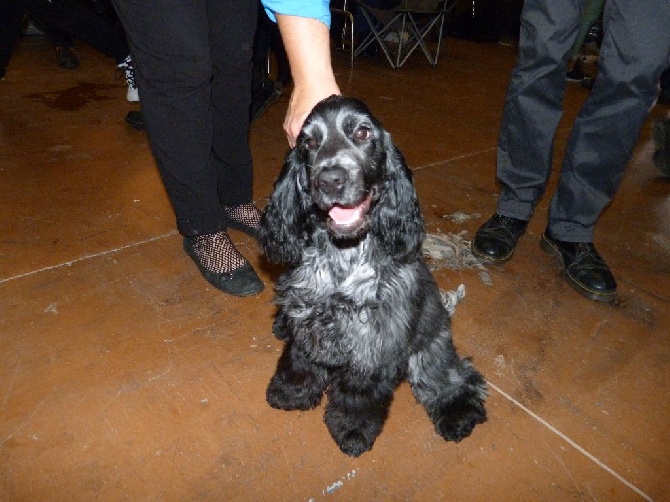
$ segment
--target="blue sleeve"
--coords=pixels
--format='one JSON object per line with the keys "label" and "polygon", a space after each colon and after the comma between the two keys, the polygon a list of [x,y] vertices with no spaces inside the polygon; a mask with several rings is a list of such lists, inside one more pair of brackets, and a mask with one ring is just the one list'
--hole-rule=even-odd
{"label": "blue sleeve", "polygon": [[330,0],[261,0],[270,19],[276,22],[275,13],[302,17],[313,18],[318,20],[330,27],[330,23],[331,19],[329,6]]}

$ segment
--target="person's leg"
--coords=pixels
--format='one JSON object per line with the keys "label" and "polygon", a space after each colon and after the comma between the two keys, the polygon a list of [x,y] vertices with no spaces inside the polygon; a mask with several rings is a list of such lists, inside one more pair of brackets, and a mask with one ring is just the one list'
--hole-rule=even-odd
{"label": "person's leg", "polygon": [[77,0],[61,0],[52,4],[44,1],[30,1],[31,14],[42,24],[53,30],[63,33],[74,39],[79,39],[109,57],[113,58],[117,64],[123,62],[130,52],[124,36],[113,26],[103,18]]}
{"label": "person's leg", "polygon": [[188,236],[214,233],[225,229],[225,214],[220,206],[217,191],[217,173],[214,167],[212,147],[214,133],[211,102],[212,88],[212,66],[210,56],[209,25],[205,4],[202,0],[193,0],[185,4],[179,0],[165,0],[146,2],[139,0],[115,0],[114,5],[125,29],[136,64],[136,76],[141,95],[144,120],[154,155],[169,197],[175,211],[178,230]]}
{"label": "person's leg", "polygon": [[[212,68],[211,103],[213,133],[212,150],[209,167],[216,176],[216,189],[220,208],[225,212],[225,224],[254,236],[260,220],[260,213],[252,202],[253,176],[251,152],[248,141],[251,92],[253,42],[257,21],[258,3],[247,0],[207,0]],[[211,263],[205,268],[223,273],[223,281],[215,280],[210,282],[224,291],[241,296],[259,293],[263,288],[263,284],[250,266],[234,247],[227,233],[221,232],[193,240],[196,263]],[[187,238],[184,246],[188,253],[190,245]],[[235,269],[235,276],[224,273]]]}
{"label": "person's leg", "polygon": [[[263,284],[249,264],[237,250],[226,232],[228,216],[220,201],[251,200],[251,157],[248,144],[248,114],[252,41],[256,17],[249,23],[241,8],[239,12],[232,7],[251,3],[255,13],[256,3],[239,1],[221,3],[213,8],[204,0],[164,0],[149,2],[138,0],[115,0],[114,4],[127,34],[137,66],[137,74],[146,128],[159,170],[176,215],[178,229],[184,236],[184,249],[210,284],[223,291],[239,296],[262,292]],[[229,15],[225,23],[220,15]]]}
{"label": "person's leg", "polygon": [[129,48],[124,34],[119,31],[110,23],[77,0],[60,0],[52,2],[41,0],[30,0],[30,14],[42,24],[57,32],[82,41],[109,57],[114,59],[119,69],[124,71],[128,87],[127,101],[139,101],[138,93]]}
{"label": "person's leg", "polygon": [[2,0],[0,3],[0,79],[4,77],[10,59],[17,42],[20,36],[23,25],[23,20],[27,10],[27,0]]}
{"label": "person's leg", "polygon": [[252,235],[260,220],[260,214],[253,204],[253,174],[251,152],[248,142],[251,96],[253,46],[257,22],[258,3],[247,0],[229,0],[225,2],[209,0],[208,9],[212,31],[212,56],[214,71],[212,83],[212,106],[214,133],[213,142],[213,165],[217,175],[217,189],[220,202],[226,211],[229,226],[246,231]]}
{"label": "person's leg", "polygon": [[615,298],[617,284],[609,268],[593,244],[593,234],[596,221],[603,209],[609,204],[619,185],[641,128],[658,93],[658,82],[662,71],[670,61],[670,41],[667,37],[670,14],[670,4],[647,0],[632,2],[625,0],[608,0],[604,13],[604,37],[601,49],[600,70],[592,92],[575,120],[562,166],[558,188],[551,201],[547,228],[540,241],[542,248],[559,259],[569,284],[581,294],[595,300],[610,301]]}
{"label": "person's leg", "polygon": [[599,74],[592,91],[576,118],[563,161],[558,188],[551,202],[549,216],[549,230],[556,239],[574,242],[591,242],[597,218],[613,197],[619,185],[642,126],[657,96],[660,75],[670,62],[670,40],[667,35],[670,24],[670,3],[647,0],[632,2],[625,0],[607,0],[604,13],[604,37],[601,49]]}
{"label": "person's leg", "polygon": [[56,54],[56,60],[59,67],[65,69],[74,69],[79,67],[80,63],[78,58],[74,52],[74,42],[70,36],[58,30],[54,29],[48,25],[42,23],[37,19],[33,17],[33,22],[43,31],[53,44]]}
{"label": "person's leg", "polygon": [[500,128],[497,157],[497,176],[502,188],[497,207],[497,213],[522,220],[529,220],[539,199],[545,191],[546,183],[551,171],[555,131],[562,114],[562,100],[565,88],[566,57],[578,28],[581,4],[580,0],[526,0],[522,13],[522,25],[518,59],[507,94]]}
{"label": "person's leg", "polygon": [[42,30],[52,43],[56,47],[60,46],[63,47],[70,47],[70,48],[74,46],[74,42],[70,36],[64,33],[59,30],[53,28],[47,24],[42,23],[39,19],[33,18],[33,20],[38,27],[38,28]]}
{"label": "person's leg", "polygon": [[496,213],[478,229],[471,246],[474,255],[491,263],[503,263],[511,258],[519,238],[524,232],[538,201],[545,191],[547,180],[551,172],[555,131],[562,114],[562,100],[565,87],[566,57],[579,24],[581,0],[526,0],[522,11],[518,58],[507,93],[499,134],[497,156],[497,178],[501,186]]}

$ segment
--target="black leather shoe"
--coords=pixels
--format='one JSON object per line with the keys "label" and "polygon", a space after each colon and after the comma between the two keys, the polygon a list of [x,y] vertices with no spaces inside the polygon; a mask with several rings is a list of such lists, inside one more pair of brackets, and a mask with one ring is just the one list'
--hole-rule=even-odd
{"label": "black leather shoe", "polygon": [[143,117],[142,112],[133,110],[128,112],[124,120],[129,125],[135,129],[140,130],[145,130],[145,125]]}
{"label": "black leather shoe", "polygon": [[552,237],[547,229],[540,239],[540,244],[543,250],[559,259],[565,272],[569,283],[576,291],[593,300],[609,302],[615,298],[616,290],[616,282],[608,266],[596,250],[593,243],[559,241]]}
{"label": "black leather shoe", "polygon": [[80,63],[78,58],[74,52],[72,47],[64,46],[57,46],[56,51],[57,63],[60,68],[67,69],[74,69],[79,67]]}
{"label": "black leather shoe", "polygon": [[479,228],[471,245],[471,249],[474,255],[479,258],[494,263],[502,263],[507,261],[511,258],[519,238],[525,232],[528,222],[515,218],[501,215],[496,213],[485,223]]}
{"label": "black leather shoe", "polygon": [[203,276],[212,286],[226,293],[236,296],[243,297],[257,294],[264,290],[264,285],[250,264],[246,262],[244,265],[230,273],[215,273],[204,267],[198,258],[194,250],[192,237],[184,237],[183,244],[183,248],[195,263]]}

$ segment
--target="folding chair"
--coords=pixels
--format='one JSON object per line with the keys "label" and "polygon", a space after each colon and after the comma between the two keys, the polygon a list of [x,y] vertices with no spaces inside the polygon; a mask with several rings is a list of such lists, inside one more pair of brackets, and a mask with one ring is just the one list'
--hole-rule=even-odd
{"label": "folding chair", "polygon": [[[417,48],[421,49],[431,66],[437,64],[443,36],[443,30],[445,18],[461,0],[402,0],[397,7],[389,10],[369,6],[365,0],[357,0],[358,11],[366,21],[370,29],[370,33],[359,43],[354,52],[355,56],[363,52],[370,44],[377,43],[393,69],[400,68]],[[432,52],[427,45],[428,35],[435,31],[438,39]]]}

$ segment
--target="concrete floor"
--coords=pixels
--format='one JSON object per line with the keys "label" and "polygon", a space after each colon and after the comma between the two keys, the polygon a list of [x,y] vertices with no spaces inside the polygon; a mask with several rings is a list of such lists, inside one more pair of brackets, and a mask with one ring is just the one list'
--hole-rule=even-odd
{"label": "concrete floor", "polygon": [[[46,39],[28,36],[19,44],[0,90],[0,465],[0,500],[289,501],[670,500],[667,489],[670,468],[670,340],[670,185],[651,164],[650,121],[668,114],[667,106],[652,110],[619,193],[597,226],[596,243],[618,278],[620,293],[615,305],[600,304],[580,297],[565,283],[555,262],[537,244],[545,223],[548,199],[542,201],[512,260],[501,267],[478,267],[468,262],[433,262],[439,286],[448,290],[465,283],[467,294],[454,315],[454,337],[462,355],[470,355],[490,384],[489,419],[460,444],[447,443],[438,437],[406,384],[399,388],[387,423],[373,450],[354,460],[339,452],[322,421],[323,408],[307,412],[280,412],[266,405],[264,393],[282,346],[272,335],[272,272],[262,267],[255,242],[232,230],[240,249],[258,269],[268,288],[260,296],[243,299],[226,296],[206,284],[184,251],[144,133],[127,127],[122,118],[135,106],[126,102],[124,81],[116,76],[113,62],[82,45],[80,69],[60,70]],[[496,140],[506,85],[516,56],[513,47],[449,40],[439,66],[431,69],[418,53],[402,70],[392,71],[381,58],[360,59],[350,72],[344,52],[333,55],[343,93],[363,98],[391,132],[412,167],[430,233],[468,240],[493,210],[497,191],[494,176]],[[263,206],[288,148],[281,126],[287,94],[253,125],[251,139],[256,167],[255,198]],[[589,91],[570,83],[555,152],[558,166],[574,115]]]}

